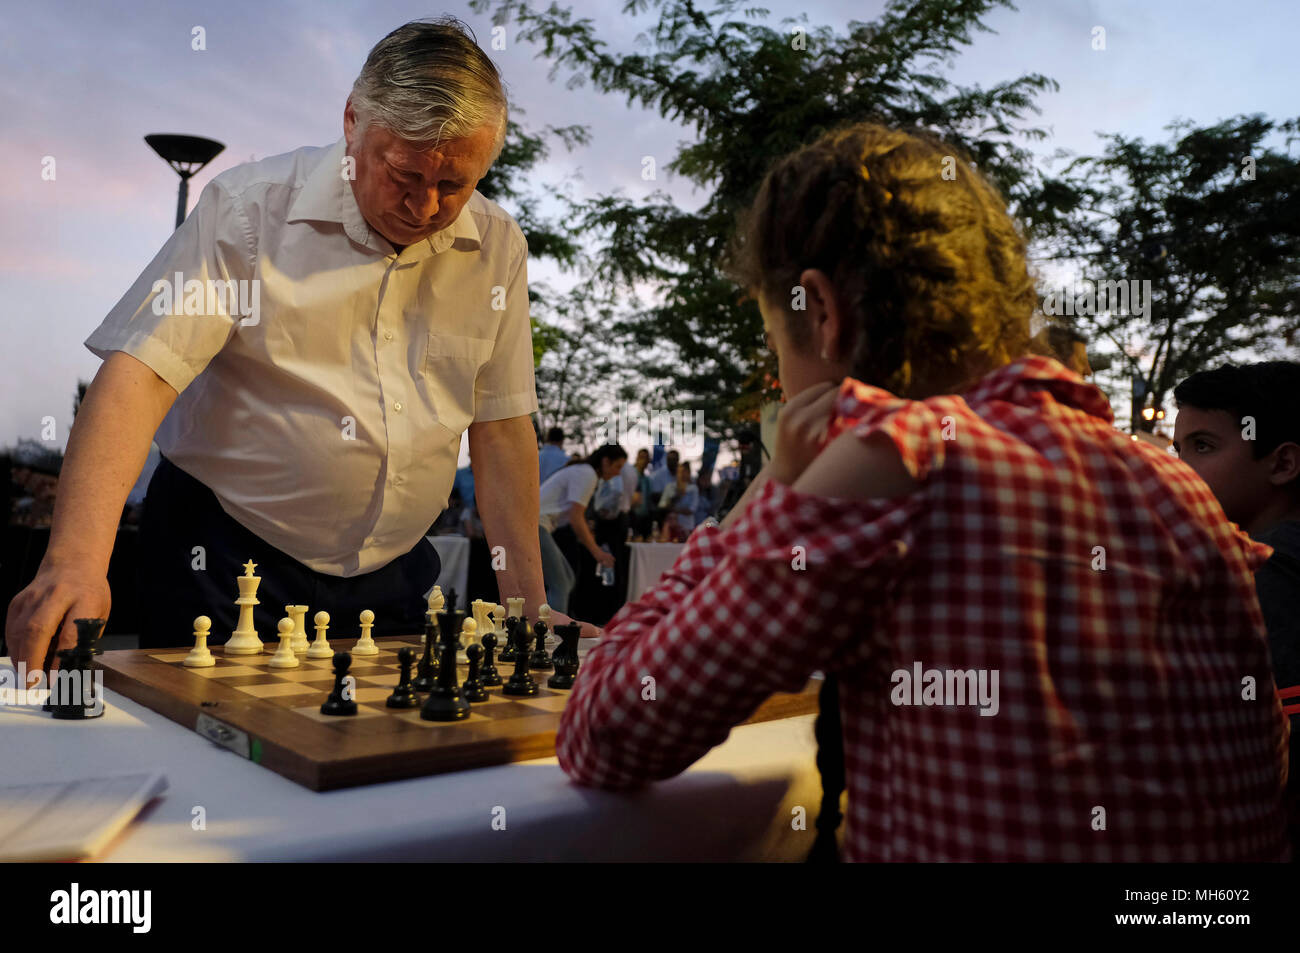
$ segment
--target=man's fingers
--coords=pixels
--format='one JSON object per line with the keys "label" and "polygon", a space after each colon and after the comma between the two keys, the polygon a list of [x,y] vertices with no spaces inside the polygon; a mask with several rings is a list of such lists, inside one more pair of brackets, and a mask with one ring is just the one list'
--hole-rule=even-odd
{"label": "man's fingers", "polygon": [[46,651],[56,635],[66,606],[61,600],[46,598],[27,608],[25,620],[20,618],[17,627],[19,649],[14,656],[14,663],[25,662],[29,671],[39,670],[44,667]]}

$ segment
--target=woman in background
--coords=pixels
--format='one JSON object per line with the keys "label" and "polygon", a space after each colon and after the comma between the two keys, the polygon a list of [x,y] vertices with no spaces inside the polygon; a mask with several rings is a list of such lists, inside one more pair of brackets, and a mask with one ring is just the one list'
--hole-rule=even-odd
{"label": "woman in background", "polygon": [[552,609],[567,614],[568,602],[577,577],[580,548],[585,548],[599,566],[614,566],[614,557],[599,547],[586,520],[585,511],[599,480],[608,480],[617,475],[627,458],[626,450],[616,444],[606,444],[586,458],[571,462],[550,476],[540,487],[539,529],[543,574],[548,603]]}

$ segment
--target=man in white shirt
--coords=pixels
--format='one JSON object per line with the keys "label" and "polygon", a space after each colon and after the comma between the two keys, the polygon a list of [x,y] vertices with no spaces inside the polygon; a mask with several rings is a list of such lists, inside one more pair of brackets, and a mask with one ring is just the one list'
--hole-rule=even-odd
{"label": "man in white shirt", "polygon": [[362,607],[407,632],[439,567],[423,536],[449,498],[462,431],[468,432],[485,535],[508,556],[497,578],[501,596],[521,594],[531,615],[544,599],[537,534],[537,460],[530,414],[536,409],[524,237],[512,218],[474,189],[503,147],[507,105],[496,69],[456,20],[408,23],[373,48],[344,109],[344,138],[330,148],[306,149],[231,169],[211,181],[186,221],[86,343],[106,360],[88,391],[68,446],[49,548],[35,580],[12,601],[6,627],[13,657],[37,668],[56,634],[61,647],[75,643],[74,617],[107,617],[111,602],[106,576],[118,516],[156,432],[163,458],[147,498],[141,544],[142,603],[147,644],[179,644],[189,639],[193,616],[212,616],[214,635],[233,626],[234,577],[248,558],[261,565],[259,628],[267,638],[286,603],[318,604],[349,629]]}

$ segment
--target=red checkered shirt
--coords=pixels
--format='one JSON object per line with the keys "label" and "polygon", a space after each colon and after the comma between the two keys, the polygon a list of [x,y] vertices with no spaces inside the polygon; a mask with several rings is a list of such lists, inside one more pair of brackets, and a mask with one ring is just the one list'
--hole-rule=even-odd
{"label": "red checkered shirt", "polygon": [[[556,740],[561,767],[581,783],[619,790],[675,775],[719,743],[773,691],[798,691],[816,669],[838,674],[849,807],[844,851],[850,860],[981,861],[1210,861],[1282,859],[1287,853],[1280,800],[1286,734],[1251,573],[1269,552],[1230,525],[1208,487],[1177,458],[1114,430],[1106,397],[1053,360],[1030,356],[989,374],[966,394],[911,401],[847,379],[838,395],[828,440],[849,427],[861,438],[886,433],[919,487],[891,500],[823,499],[771,480],[733,526],[698,528],[660,584],[620,610],[584,663]],[[996,715],[953,694],[941,699],[905,685],[919,663],[921,671],[970,672],[998,675]]]}

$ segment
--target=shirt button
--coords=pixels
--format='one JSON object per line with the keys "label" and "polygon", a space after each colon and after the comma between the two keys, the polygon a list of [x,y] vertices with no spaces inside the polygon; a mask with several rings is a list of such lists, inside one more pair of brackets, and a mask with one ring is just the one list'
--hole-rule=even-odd
{"label": "shirt button", "polygon": [[396,412],[401,412],[402,408],[402,404],[400,401],[396,401],[393,406]]}
{"label": "shirt button", "polygon": [[391,341],[393,338],[393,333],[390,331],[385,331],[384,336],[385,340]]}

